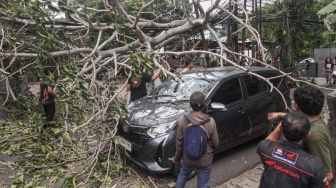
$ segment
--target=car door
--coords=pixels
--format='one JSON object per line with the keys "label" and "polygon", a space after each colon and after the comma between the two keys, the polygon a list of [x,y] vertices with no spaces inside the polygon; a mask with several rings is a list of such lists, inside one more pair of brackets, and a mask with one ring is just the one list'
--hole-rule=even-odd
{"label": "car door", "polygon": [[[229,78],[222,81],[211,94],[210,99],[207,106],[207,113],[214,118],[217,126],[217,130],[219,138],[220,144],[218,150],[223,150],[238,144],[242,142],[245,136],[249,133],[250,127],[249,123],[247,119],[245,111],[247,107],[246,102],[243,98],[242,88],[241,83],[239,77],[235,77],[233,78]],[[225,105],[225,109],[223,108],[214,108],[215,104],[220,104]]]}
{"label": "car door", "polygon": [[261,135],[265,133],[267,125],[267,114],[269,110],[273,104],[269,98],[269,90],[270,88],[267,83],[263,80],[255,76],[249,75],[245,75],[247,76],[243,76],[244,87],[245,97],[246,95],[247,108],[246,113],[247,111],[247,117],[252,126],[250,132],[249,136],[257,135]]}

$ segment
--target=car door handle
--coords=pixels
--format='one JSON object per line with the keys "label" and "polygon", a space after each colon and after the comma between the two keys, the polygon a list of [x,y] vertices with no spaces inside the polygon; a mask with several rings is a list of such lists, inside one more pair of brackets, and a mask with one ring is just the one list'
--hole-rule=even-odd
{"label": "car door handle", "polygon": [[246,109],[247,108],[240,108],[240,110],[238,110],[238,113],[244,114]]}

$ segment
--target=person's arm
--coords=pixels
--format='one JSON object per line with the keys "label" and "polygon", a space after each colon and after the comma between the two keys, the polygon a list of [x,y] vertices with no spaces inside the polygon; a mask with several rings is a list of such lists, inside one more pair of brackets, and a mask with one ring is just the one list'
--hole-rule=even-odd
{"label": "person's arm", "polygon": [[163,66],[160,66],[156,73],[152,76],[151,80],[155,80],[159,77],[162,67]]}
{"label": "person's arm", "polygon": [[214,150],[218,148],[219,144],[219,141],[217,129],[215,121],[211,118],[211,120],[210,120],[213,125],[213,131],[211,139],[212,143],[212,146]]}
{"label": "person's arm", "polygon": [[307,152],[315,156],[320,159],[324,167],[325,173],[325,175],[328,181],[332,180],[334,177],[333,178],[332,165],[332,161],[330,153],[331,152],[328,145],[324,142],[321,140],[320,139],[316,140],[310,141],[306,143]]}
{"label": "person's arm", "polygon": [[271,112],[273,113],[268,113],[267,116],[269,121],[274,121],[280,118],[282,118],[287,114],[284,112]]}
{"label": "person's arm", "polygon": [[52,87],[48,86],[48,93],[53,96],[57,99],[59,98],[59,95],[55,93]]}
{"label": "person's arm", "polygon": [[131,91],[132,90],[131,83],[132,85],[132,80],[130,77],[127,82],[127,86],[126,86],[128,91]]}
{"label": "person's arm", "polygon": [[[308,187],[313,188],[322,188],[326,187],[325,184],[325,178],[326,178],[323,173],[319,173],[322,171],[323,171],[323,166],[320,164],[316,164],[318,165],[316,169],[315,169],[313,181],[312,181],[310,186]],[[321,161],[317,161],[317,163],[319,162]],[[330,181],[329,182],[330,184]]]}
{"label": "person's arm", "polygon": [[279,138],[282,131],[282,125],[280,122],[279,124],[273,131],[266,139],[270,140],[274,142],[276,142]]}

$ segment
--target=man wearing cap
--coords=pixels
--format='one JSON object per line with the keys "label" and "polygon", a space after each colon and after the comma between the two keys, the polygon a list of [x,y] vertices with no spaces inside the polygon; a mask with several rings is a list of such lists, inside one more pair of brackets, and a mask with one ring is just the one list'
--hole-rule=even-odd
{"label": "man wearing cap", "polygon": [[[197,170],[197,187],[208,187],[211,171],[211,166],[213,159],[213,152],[219,145],[219,141],[216,126],[215,120],[207,114],[203,113],[203,110],[206,104],[205,101],[205,95],[201,92],[197,91],[191,94],[190,101],[190,105],[193,111],[179,118],[177,127],[176,144],[176,151],[175,155],[172,159],[173,163],[178,163],[183,157],[183,163],[182,168],[180,172],[176,181],[176,188],[182,188],[184,187],[188,177],[192,171]],[[206,151],[200,158],[194,159],[187,156],[183,151],[183,145],[184,133],[187,127],[190,123],[194,125],[203,125],[204,128],[208,136],[208,139]],[[188,118],[189,120],[185,119]]]}
{"label": "man wearing cap", "polygon": [[189,60],[186,60],[185,63],[185,68],[180,72],[183,73],[189,71],[193,68],[193,61]]}

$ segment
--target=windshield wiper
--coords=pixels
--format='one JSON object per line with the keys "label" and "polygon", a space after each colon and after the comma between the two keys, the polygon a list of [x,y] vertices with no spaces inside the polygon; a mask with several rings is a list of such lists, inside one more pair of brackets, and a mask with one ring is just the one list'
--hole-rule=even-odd
{"label": "windshield wiper", "polygon": [[163,94],[161,95],[153,95],[147,96],[147,100],[149,98],[162,97],[177,97],[175,95],[167,94]]}

